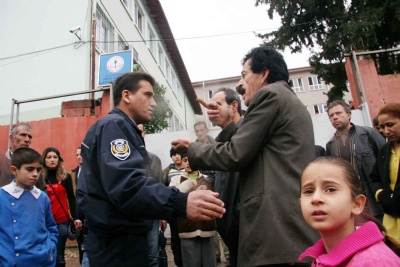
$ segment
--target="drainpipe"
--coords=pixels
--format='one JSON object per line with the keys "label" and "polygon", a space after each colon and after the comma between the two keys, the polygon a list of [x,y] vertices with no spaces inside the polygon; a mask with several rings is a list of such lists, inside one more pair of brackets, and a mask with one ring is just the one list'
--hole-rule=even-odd
{"label": "drainpipe", "polygon": [[[95,88],[95,65],[96,45],[96,0],[92,0],[92,4],[91,11],[92,15],[91,26],[91,37],[90,62],[91,60],[90,69],[91,80],[89,89],[94,90]],[[95,93],[91,93],[91,99],[95,99]]]}
{"label": "drainpipe", "polygon": [[352,55],[355,66],[356,72],[356,77],[359,87],[361,90],[362,104],[362,108],[364,120],[366,126],[372,127],[371,118],[368,105],[366,98],[366,96],[363,85],[357,59],[356,52],[354,51],[352,51]]}

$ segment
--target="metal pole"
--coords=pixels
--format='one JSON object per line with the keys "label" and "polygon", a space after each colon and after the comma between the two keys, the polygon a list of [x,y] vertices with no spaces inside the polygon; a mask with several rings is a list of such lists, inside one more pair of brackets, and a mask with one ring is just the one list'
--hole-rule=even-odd
{"label": "metal pole", "polygon": [[16,116],[16,123],[19,123],[19,113],[20,105],[21,104],[17,103]]}
{"label": "metal pole", "polygon": [[19,100],[15,100],[15,103],[19,103],[17,104],[23,103],[34,102],[38,101],[64,97],[77,95],[84,94],[88,94],[101,91],[106,91],[110,89],[106,88],[102,88],[100,89],[93,90],[87,91],[82,91],[70,93],[68,93],[56,95],[45,97],[36,98],[24,100],[18,101]]}
{"label": "metal pole", "polygon": [[[11,134],[11,130],[13,125],[14,117],[14,111],[15,99],[12,99],[11,112],[10,126],[9,129],[9,135]],[[11,148],[10,147],[10,139],[8,136],[8,145],[7,149]]]}
{"label": "metal pole", "polygon": [[114,84],[112,83],[110,83],[110,90],[109,88],[110,96],[110,111],[114,108],[113,93]]}
{"label": "metal pole", "polygon": [[366,97],[362,81],[357,59],[356,52],[354,51],[352,51],[353,60],[355,65],[356,71],[356,76],[358,84],[361,90],[362,98],[362,110],[364,114],[364,121],[366,125],[367,126],[372,127],[371,118],[367,101],[366,102]]}
{"label": "metal pole", "polygon": [[[400,48],[390,48],[388,49],[384,49],[368,51],[360,52],[355,52],[356,55],[366,55],[378,53],[391,52],[395,51],[399,51],[400,49]],[[352,55],[347,53],[343,55],[346,56],[344,57],[350,56]],[[355,51],[351,52],[354,53],[354,52]]]}

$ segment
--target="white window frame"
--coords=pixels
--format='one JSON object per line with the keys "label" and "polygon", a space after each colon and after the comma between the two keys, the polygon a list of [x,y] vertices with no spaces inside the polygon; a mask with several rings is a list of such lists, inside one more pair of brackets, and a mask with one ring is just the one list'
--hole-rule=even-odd
{"label": "white window frame", "polygon": [[153,54],[154,58],[156,58],[157,52],[157,45],[156,36],[154,32],[151,28],[149,24],[148,26],[148,35],[149,43],[148,45],[151,53]]}
{"label": "white window frame", "polygon": [[166,78],[168,83],[172,86],[171,81],[171,66],[169,62],[167,60],[166,62],[166,74],[165,72]]}
{"label": "white window frame", "polygon": [[184,99],[184,94],[182,88],[179,84],[178,82],[177,87],[178,96],[177,97],[179,102],[182,103],[183,103]]}
{"label": "white window frame", "polygon": [[135,24],[137,27],[140,33],[144,34],[144,27],[145,23],[144,14],[140,7],[139,6],[137,2],[135,2],[134,8],[134,12]]}
{"label": "white window frame", "polygon": [[314,114],[316,115],[321,114],[326,114],[328,108],[326,103],[321,103],[323,104],[318,104],[313,106],[314,110]]}
{"label": "white window frame", "polygon": [[164,75],[165,73],[165,57],[164,52],[161,46],[159,44],[158,46],[158,64],[160,67],[160,68]]}
{"label": "white window frame", "polygon": [[96,13],[96,44],[101,51],[105,53],[115,52],[114,51],[114,28],[110,21],[99,6],[97,4]]}
{"label": "white window frame", "polygon": [[118,36],[118,51],[122,51],[127,50],[128,43],[124,40],[123,39],[119,34]]}
{"label": "white window frame", "polygon": [[177,81],[175,73],[172,71],[171,75],[171,79],[172,85],[171,83],[172,89],[176,97],[178,97],[177,86],[178,88],[177,84]]}
{"label": "white window frame", "polygon": [[291,87],[294,92],[296,93],[305,92],[304,86],[303,85],[302,78],[294,78],[290,80],[292,81],[292,86],[293,87]]}
{"label": "white window frame", "polygon": [[308,76],[308,81],[310,89],[311,90],[318,90],[325,89],[325,88],[320,77],[316,76],[310,76],[309,78]]}

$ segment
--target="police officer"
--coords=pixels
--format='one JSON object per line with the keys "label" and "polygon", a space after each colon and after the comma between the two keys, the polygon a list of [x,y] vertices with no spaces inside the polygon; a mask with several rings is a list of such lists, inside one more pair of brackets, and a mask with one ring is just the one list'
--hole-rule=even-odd
{"label": "police officer", "polygon": [[89,231],[86,242],[90,266],[148,266],[148,256],[147,233],[151,228],[151,220],[160,219],[169,219],[175,216],[185,217],[194,220],[211,220],[215,218],[220,218],[225,211],[222,201],[217,198],[218,194],[211,191],[196,191],[188,194],[180,193],[177,189],[166,187],[152,179],[148,179],[146,172],[146,166],[150,161],[139,129],[136,125],[147,123],[151,120],[156,105],[153,95],[154,80],[149,74],[136,72],[125,74],[117,78],[114,90],[114,102],[115,108],[106,116],[94,124],[87,133],[82,143],[83,165],[78,183],[78,205],[85,215],[88,223]]}

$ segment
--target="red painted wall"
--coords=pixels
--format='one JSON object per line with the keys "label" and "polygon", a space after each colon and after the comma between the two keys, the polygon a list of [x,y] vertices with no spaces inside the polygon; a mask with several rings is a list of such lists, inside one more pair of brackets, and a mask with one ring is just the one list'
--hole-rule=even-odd
{"label": "red painted wall", "polygon": [[[97,107],[95,115],[85,114],[76,117],[76,112],[73,112],[74,109],[80,109],[80,107],[76,108],[71,108],[70,116],[37,121],[32,121],[28,122],[32,127],[32,133],[33,139],[30,147],[36,150],[41,154],[45,148],[52,146],[60,150],[61,155],[64,160],[64,164],[69,171],[77,166],[76,159],[76,149],[80,144],[91,125],[108,113],[110,109],[109,98],[109,93],[104,93],[102,99],[101,106]],[[0,126],[0,153],[5,153],[8,145],[9,125]]]}
{"label": "red painted wall", "polygon": [[[400,89],[399,91],[400,78],[400,74],[384,75],[378,75],[374,61],[370,60],[364,58],[364,59],[358,61],[362,81],[371,116],[371,121],[378,113],[380,108],[385,104],[391,102],[400,102]],[[356,89],[355,83],[356,79],[353,63],[349,58],[346,63],[346,70],[352,92],[355,108],[358,108],[357,97],[361,94]]]}

